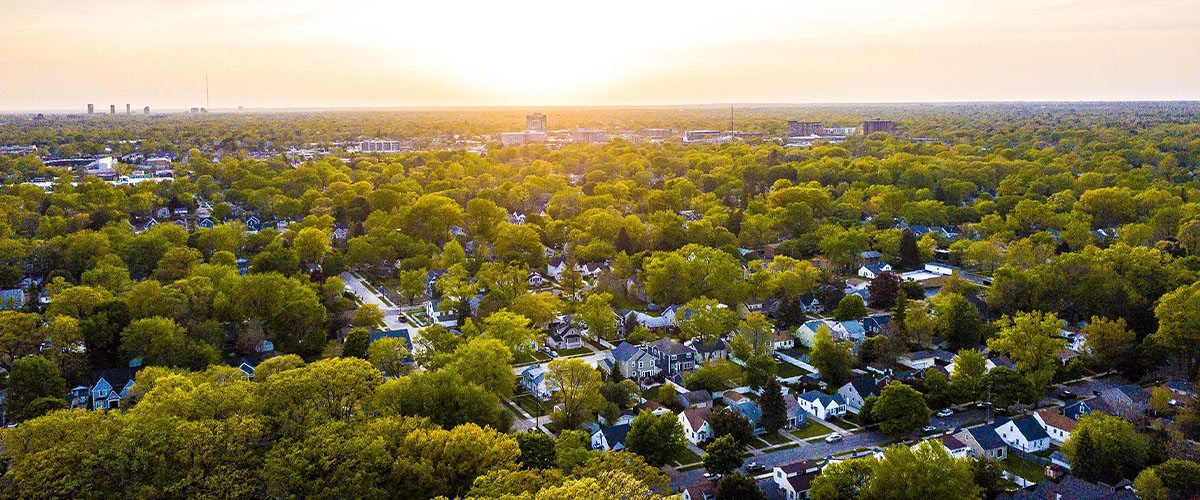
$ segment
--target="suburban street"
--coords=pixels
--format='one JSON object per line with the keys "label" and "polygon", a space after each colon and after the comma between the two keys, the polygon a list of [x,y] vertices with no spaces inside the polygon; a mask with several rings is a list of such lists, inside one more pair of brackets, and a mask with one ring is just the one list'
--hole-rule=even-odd
{"label": "suburban street", "polygon": [[347,288],[365,304],[376,304],[383,313],[384,323],[389,330],[406,329],[415,348],[420,334],[420,328],[415,326],[411,320],[404,322],[400,322],[401,308],[397,306],[389,306],[377,293],[367,286],[365,280],[349,272],[344,272],[338,276],[344,281]]}

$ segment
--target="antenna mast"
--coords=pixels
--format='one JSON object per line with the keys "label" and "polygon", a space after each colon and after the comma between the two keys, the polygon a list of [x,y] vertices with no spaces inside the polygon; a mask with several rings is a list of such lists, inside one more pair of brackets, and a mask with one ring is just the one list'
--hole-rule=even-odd
{"label": "antenna mast", "polygon": [[206,109],[211,110],[211,106],[209,92],[209,82],[208,75],[206,72],[205,76],[206,92]]}
{"label": "antenna mast", "polygon": [[730,120],[729,129],[731,133],[735,131],[736,130],[734,124],[734,106],[731,105],[730,110]]}

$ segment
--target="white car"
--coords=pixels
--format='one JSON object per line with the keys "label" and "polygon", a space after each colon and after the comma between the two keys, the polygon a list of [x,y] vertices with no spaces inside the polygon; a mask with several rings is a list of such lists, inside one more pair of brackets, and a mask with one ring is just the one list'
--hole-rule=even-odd
{"label": "white car", "polygon": [[954,410],[947,408],[941,410],[936,413],[936,416],[942,418],[948,417],[954,414]]}
{"label": "white car", "polygon": [[825,442],[830,443],[834,443],[842,440],[843,436],[837,433],[833,433],[825,438]]}

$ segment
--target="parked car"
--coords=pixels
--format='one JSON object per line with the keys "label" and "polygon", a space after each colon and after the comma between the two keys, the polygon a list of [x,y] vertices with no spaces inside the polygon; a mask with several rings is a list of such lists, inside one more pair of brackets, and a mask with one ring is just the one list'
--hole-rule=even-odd
{"label": "parked car", "polygon": [[825,442],[830,443],[840,442],[843,438],[842,434],[834,433],[825,438]]}
{"label": "parked car", "polygon": [[1071,400],[1077,398],[1077,395],[1071,391],[1067,390],[1064,390],[1059,393],[1059,398],[1065,400]]}
{"label": "parked car", "polygon": [[992,405],[990,402],[982,401],[975,404],[976,408],[985,408]]}
{"label": "parked car", "polygon": [[403,314],[399,314],[398,317],[399,322],[403,323],[407,323],[409,321],[408,320],[407,316]]}
{"label": "parked car", "polygon": [[765,466],[759,463],[755,462],[751,462],[745,466],[745,471],[748,473],[756,473],[761,472],[766,470]]}
{"label": "parked car", "polygon": [[953,410],[949,408],[945,408],[937,412],[936,415],[937,417],[944,418],[951,416],[955,413],[954,412]]}
{"label": "parked car", "polygon": [[937,427],[931,425],[930,426],[926,426],[920,431],[925,434],[932,433],[937,431]]}
{"label": "parked car", "polygon": [[705,472],[703,476],[706,480],[708,480],[712,482],[719,481],[723,476],[720,474],[708,472]]}

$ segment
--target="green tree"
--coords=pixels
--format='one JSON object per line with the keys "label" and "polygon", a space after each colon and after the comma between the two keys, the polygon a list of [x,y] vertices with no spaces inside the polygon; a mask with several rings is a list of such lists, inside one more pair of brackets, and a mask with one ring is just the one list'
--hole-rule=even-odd
{"label": "green tree", "polygon": [[1200,491],[1200,465],[1193,461],[1170,459],[1165,462],[1153,468],[1155,476],[1160,480],[1164,488],[1172,494],[1179,498]]}
{"label": "green tree", "polygon": [[759,403],[762,410],[762,425],[768,434],[772,435],[785,426],[788,418],[786,404],[783,397],[782,388],[776,378],[771,378],[763,388],[763,392]]}
{"label": "green tree", "polygon": [[899,243],[898,256],[898,268],[902,270],[910,270],[918,268],[923,264],[915,235],[912,231],[906,229],[902,231]]}
{"label": "green tree", "polygon": [[1163,295],[1154,311],[1155,316],[1158,320],[1158,329],[1148,338],[1153,342],[1162,346],[1186,366],[1188,373],[1195,373],[1197,366],[1200,366],[1200,330],[1195,327],[1200,324],[1200,281]]}
{"label": "green tree", "polygon": [[708,445],[703,461],[704,467],[709,473],[724,475],[730,474],[742,466],[744,462],[742,455],[744,451],[744,446],[731,436],[726,435],[718,438]]}
{"label": "green tree", "polygon": [[367,359],[384,374],[390,376],[400,376],[405,374],[408,370],[406,359],[409,355],[407,347],[402,339],[393,337],[384,337],[370,343],[367,350]]}
{"label": "green tree", "polygon": [[971,469],[974,476],[975,483],[983,490],[984,498],[989,499],[994,499],[1006,491],[1005,485],[1009,482],[1004,477],[1004,470],[1001,464],[997,460],[990,458],[973,457],[970,460]]}
{"label": "green tree", "polygon": [[368,355],[369,342],[369,332],[364,328],[353,328],[347,334],[342,347],[342,355],[345,357],[352,357],[362,359],[367,359]]}
{"label": "green tree", "polygon": [[312,227],[301,229],[292,242],[297,256],[302,263],[320,264],[324,257],[329,252],[329,235],[320,229]]}
{"label": "green tree", "polygon": [[975,484],[973,472],[968,461],[951,457],[945,447],[936,441],[926,441],[913,448],[906,446],[894,446],[884,451],[884,458],[875,464],[868,483],[861,493],[862,498],[886,498],[899,500],[954,499],[978,498],[982,489]]}
{"label": "green tree", "polygon": [[1086,349],[1088,358],[1098,367],[1105,369],[1124,366],[1132,355],[1136,344],[1136,334],[1127,328],[1125,320],[1120,318],[1114,321],[1105,318],[1093,316],[1089,324],[1082,329],[1086,339]]}
{"label": "green tree", "polygon": [[824,467],[819,475],[812,480],[809,495],[812,500],[850,500],[864,498],[863,492],[870,480],[877,462],[874,458],[853,459],[829,464]]}
{"label": "green tree", "polygon": [[1001,320],[1001,327],[996,337],[989,340],[987,345],[994,351],[1007,354],[1038,393],[1044,393],[1060,365],[1057,355],[1060,350],[1065,348],[1067,341],[1057,336],[1061,328],[1058,318],[1053,313],[1020,313],[1012,318],[1006,317]]}
{"label": "green tree", "polygon": [[968,348],[973,348],[980,343],[983,324],[976,308],[961,295],[954,293],[940,293],[932,300],[935,313],[935,330],[938,335],[948,341],[951,350],[956,351]]}
{"label": "green tree", "polygon": [[412,304],[415,298],[424,295],[426,288],[425,279],[427,271],[423,269],[404,270],[399,272],[397,288],[409,304]]}
{"label": "green tree", "polygon": [[1000,408],[1008,408],[1019,402],[1033,402],[1037,396],[1036,391],[1028,380],[1015,370],[1000,366],[988,371],[981,379],[981,391],[990,397],[989,401]]}
{"label": "green tree", "polygon": [[738,317],[736,312],[715,300],[702,297],[690,300],[678,314],[677,322],[682,336],[687,339],[693,339],[697,338],[704,342],[710,343],[724,336],[736,328],[738,324]]}
{"label": "green tree", "polygon": [[578,429],[606,402],[599,392],[602,382],[600,373],[584,361],[577,358],[557,358],[547,364],[546,384],[549,390],[553,392],[556,403],[562,405],[551,414],[551,419],[563,429]]}
{"label": "green tree", "polygon": [[507,423],[500,405],[499,398],[479,385],[467,381],[459,374],[446,369],[429,372],[417,373],[387,381],[378,388],[373,399],[375,405],[385,415],[424,417],[446,429],[469,423],[506,430]]}
{"label": "green tree", "polygon": [[627,451],[639,455],[650,465],[654,467],[660,467],[674,462],[682,456],[687,447],[684,430],[674,414],[668,413],[661,415],[656,415],[648,411],[643,411],[631,422],[625,445]]}
{"label": "green tree", "polygon": [[549,469],[555,466],[555,441],[551,436],[535,430],[524,432],[512,434],[516,440],[520,449],[519,461],[524,469]]}
{"label": "green tree", "polygon": [[40,416],[45,411],[33,403],[43,398],[56,398],[62,400],[66,395],[66,383],[58,367],[50,360],[40,355],[16,359],[13,363],[7,379],[7,411],[16,421],[22,421]]}
{"label": "green tree", "polygon": [[849,378],[850,371],[853,361],[853,357],[848,346],[834,342],[831,332],[825,325],[821,325],[815,335],[810,356],[812,363],[817,369],[822,379],[831,387],[841,387]]}
{"label": "green tree", "polygon": [[949,379],[951,391],[957,401],[970,401],[978,399],[981,385],[986,369],[987,359],[982,353],[973,349],[963,349],[958,352],[954,359],[954,370],[951,374]]}
{"label": "green tree", "polygon": [[1148,455],[1148,444],[1145,437],[1135,432],[1132,425],[1124,419],[1099,413],[1091,413],[1081,417],[1071,436],[1063,446],[1063,451],[1071,461],[1073,474],[1090,481],[1103,481],[1109,484],[1114,484],[1122,479],[1133,478],[1145,465]]}
{"label": "green tree", "polygon": [[504,400],[511,397],[515,387],[515,378],[511,366],[513,357],[510,351],[500,340],[476,337],[458,345],[444,363],[446,368],[462,375],[465,380],[480,385]]}
{"label": "green tree", "polygon": [[911,387],[899,381],[893,381],[883,389],[872,409],[871,417],[873,421],[879,422],[881,431],[893,438],[913,433],[917,431],[928,424],[931,413],[922,394]]}
{"label": "green tree", "polygon": [[754,439],[754,434],[753,425],[739,412],[730,408],[722,408],[712,413],[709,422],[715,438],[723,436],[731,436],[739,443],[747,447]]}
{"label": "green tree", "polygon": [[844,297],[840,300],[834,313],[834,317],[839,321],[847,321],[861,318],[867,315],[867,311],[866,306],[860,295],[851,294]]}
{"label": "green tree", "polygon": [[755,480],[751,477],[739,473],[735,473],[723,478],[718,485],[715,491],[716,500],[765,500],[766,496],[758,486]]}
{"label": "green tree", "polygon": [[595,293],[589,295],[577,309],[578,318],[587,326],[589,336],[594,339],[613,339],[617,331],[618,317],[611,307],[612,295],[607,293]]}

